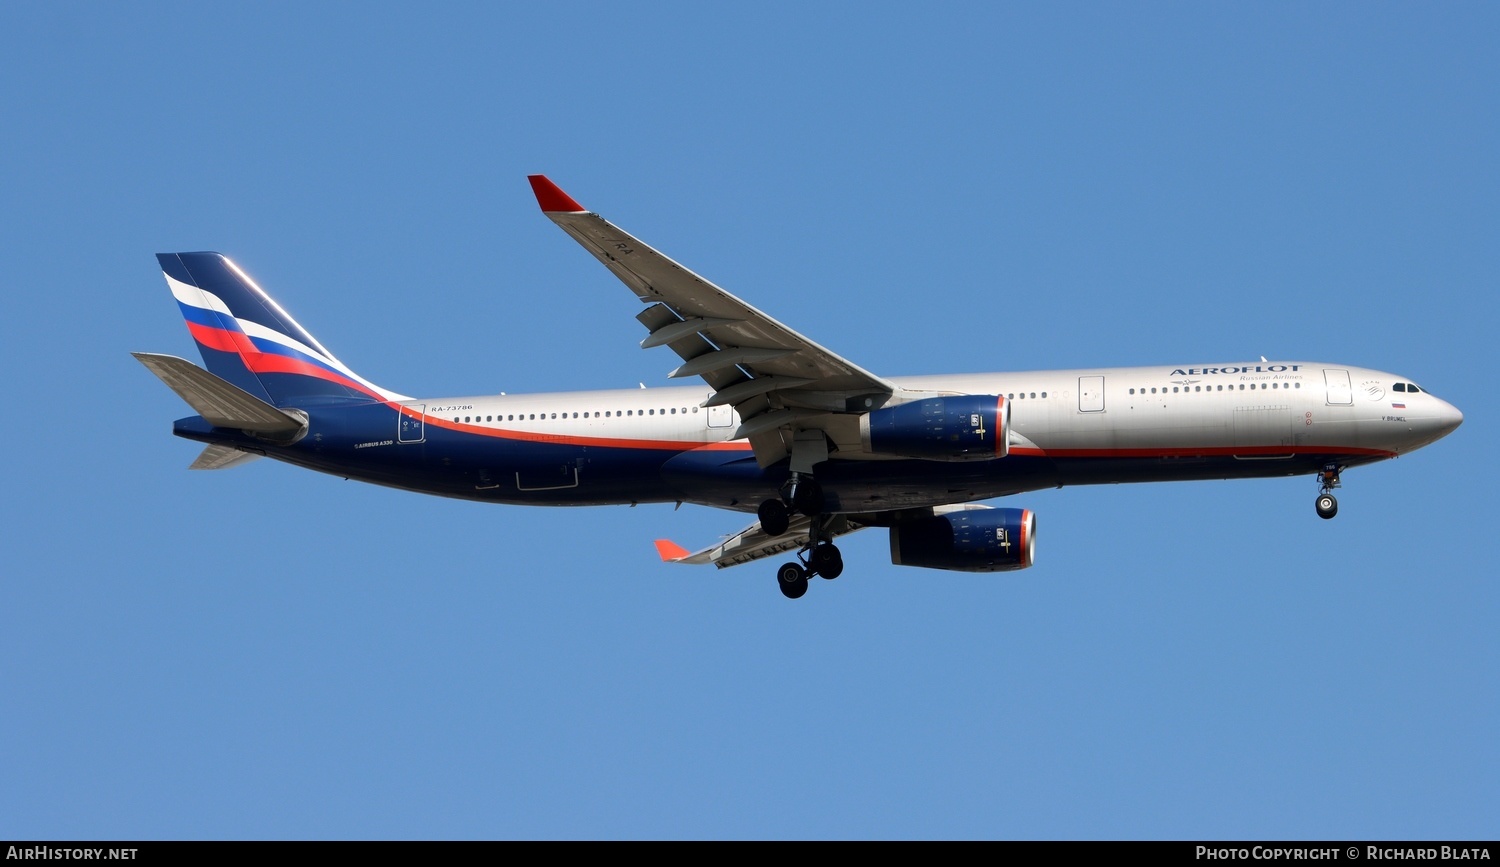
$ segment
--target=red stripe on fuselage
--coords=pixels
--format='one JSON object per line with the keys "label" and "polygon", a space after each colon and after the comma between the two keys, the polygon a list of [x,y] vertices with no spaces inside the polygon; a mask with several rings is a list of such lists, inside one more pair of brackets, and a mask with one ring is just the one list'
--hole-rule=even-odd
{"label": "red stripe on fuselage", "polygon": [[247,366],[255,373],[276,373],[309,376],[342,385],[377,400],[385,399],[361,383],[317,365],[282,355],[256,352],[253,356],[242,353]]}

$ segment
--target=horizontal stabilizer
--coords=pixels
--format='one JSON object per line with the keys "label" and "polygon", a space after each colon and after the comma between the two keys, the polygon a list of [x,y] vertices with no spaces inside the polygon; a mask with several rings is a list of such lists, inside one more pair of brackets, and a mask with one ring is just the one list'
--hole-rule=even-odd
{"label": "horizontal stabilizer", "polygon": [[217,445],[209,445],[190,466],[190,470],[216,470],[225,469],[241,465],[257,459],[262,455],[243,451],[229,446]]}
{"label": "horizontal stabilizer", "polygon": [[303,429],[305,422],[301,417],[279,409],[184,359],[167,355],[137,352],[132,354],[174,391],[201,416],[216,427],[242,430],[256,433],[291,435]]}

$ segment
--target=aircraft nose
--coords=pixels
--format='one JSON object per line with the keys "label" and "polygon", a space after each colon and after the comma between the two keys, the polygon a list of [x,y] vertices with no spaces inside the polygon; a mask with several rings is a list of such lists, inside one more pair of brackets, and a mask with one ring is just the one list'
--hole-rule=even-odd
{"label": "aircraft nose", "polygon": [[1458,428],[1463,421],[1463,414],[1454,406],[1444,401],[1440,401],[1441,406],[1438,413],[1440,436],[1445,436]]}
{"label": "aircraft nose", "polygon": [[1407,442],[1405,450],[1413,450],[1432,443],[1446,436],[1459,427],[1463,420],[1463,415],[1456,407],[1434,396],[1428,395],[1417,411],[1411,418],[1408,429],[1410,438]]}

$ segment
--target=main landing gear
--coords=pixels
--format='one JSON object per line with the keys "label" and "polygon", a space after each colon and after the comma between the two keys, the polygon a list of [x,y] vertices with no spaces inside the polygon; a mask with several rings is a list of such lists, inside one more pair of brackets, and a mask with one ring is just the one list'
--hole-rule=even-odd
{"label": "main landing gear", "polygon": [[1315,502],[1315,506],[1318,516],[1324,519],[1331,519],[1338,513],[1338,503],[1331,491],[1341,486],[1340,481],[1340,474],[1341,468],[1336,465],[1330,464],[1324,467],[1319,474],[1320,492]]}
{"label": "main landing gear", "polygon": [[777,573],[779,587],[784,595],[793,599],[799,598],[806,593],[810,577],[820,577],[830,580],[840,577],[844,567],[841,552],[832,542],[828,531],[830,520],[823,515],[823,493],[819,485],[809,476],[794,472],[782,491],[782,498],[764,501],[757,510],[762,529],[773,537],[787,532],[792,512],[800,513],[809,517],[808,541],[798,554],[799,561],[782,564]]}
{"label": "main landing gear", "polygon": [[844,568],[841,552],[830,540],[816,541],[823,532],[815,520],[813,529],[809,533],[809,542],[798,555],[800,562],[790,562],[782,565],[777,571],[778,583],[783,595],[792,600],[805,595],[811,578],[816,577],[832,580],[840,576]]}
{"label": "main landing gear", "polygon": [[806,593],[809,579],[818,576],[831,580],[843,573],[842,555],[832,541],[831,529],[837,517],[824,516],[825,499],[823,490],[813,476],[813,467],[829,459],[827,435],[820,430],[803,430],[794,432],[790,456],[789,477],[778,497],[766,500],[759,505],[757,512],[762,530],[772,537],[781,536],[788,531],[792,514],[799,513],[809,518],[808,540],[798,554],[799,561],[784,564],[777,570],[778,583],[784,595],[795,600]]}
{"label": "main landing gear", "polygon": [[758,506],[757,514],[762,528],[768,535],[778,536],[787,532],[792,514],[797,513],[813,517],[821,513],[823,506],[823,492],[817,482],[810,477],[794,472],[782,489],[780,498],[767,499]]}

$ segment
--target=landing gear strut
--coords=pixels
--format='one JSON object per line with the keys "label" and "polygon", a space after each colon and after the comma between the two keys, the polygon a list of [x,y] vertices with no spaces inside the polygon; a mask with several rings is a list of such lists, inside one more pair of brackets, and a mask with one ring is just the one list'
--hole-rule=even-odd
{"label": "landing gear strut", "polygon": [[1340,481],[1340,474],[1341,468],[1336,465],[1328,464],[1319,473],[1320,493],[1316,500],[1315,505],[1318,516],[1324,519],[1331,519],[1338,513],[1338,503],[1331,491],[1341,486]]}

